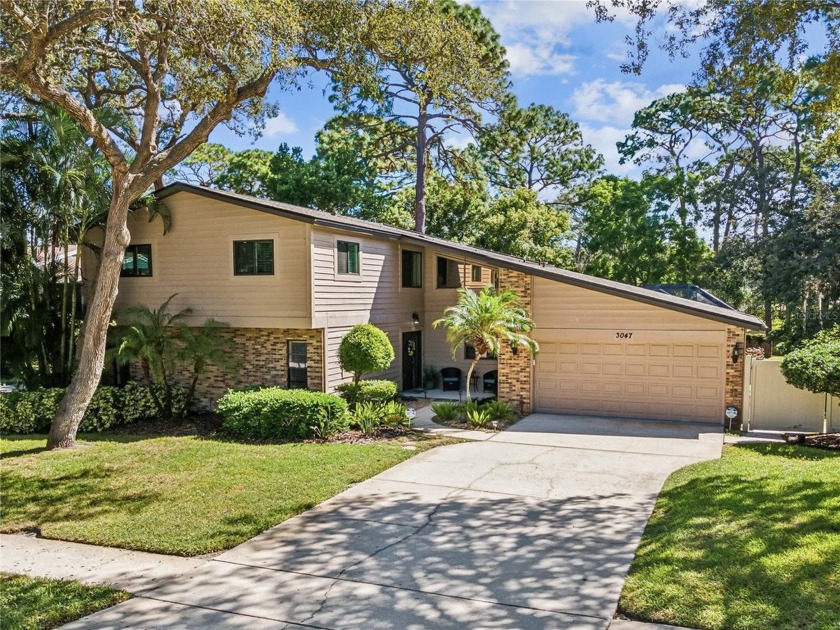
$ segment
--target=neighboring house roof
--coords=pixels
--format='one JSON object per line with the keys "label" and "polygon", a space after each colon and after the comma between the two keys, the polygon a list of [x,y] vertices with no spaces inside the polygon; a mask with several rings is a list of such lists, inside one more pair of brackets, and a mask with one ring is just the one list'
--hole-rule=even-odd
{"label": "neighboring house roof", "polygon": [[180,192],[186,192],[260,211],[306,222],[316,225],[390,239],[420,246],[426,246],[459,256],[465,256],[492,266],[501,266],[536,276],[670,309],[751,329],[764,329],[764,323],[758,318],[731,308],[698,302],[658,291],[604,279],[471,246],[387,225],[265,199],[180,182],[176,182],[156,191],[157,198],[161,200]]}
{"label": "neighboring house roof", "polygon": [[673,284],[646,284],[640,285],[644,288],[662,292],[698,302],[735,310],[733,307],[713,294],[711,292],[696,285],[687,283],[677,283]]}

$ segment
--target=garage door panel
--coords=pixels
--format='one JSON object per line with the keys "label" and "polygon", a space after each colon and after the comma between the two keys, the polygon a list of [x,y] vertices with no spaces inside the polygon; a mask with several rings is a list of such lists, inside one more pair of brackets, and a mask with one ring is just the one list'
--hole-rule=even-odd
{"label": "garage door panel", "polygon": [[646,335],[638,335],[646,341],[615,341],[615,332],[595,331],[597,335],[586,333],[590,339],[572,342],[561,339],[538,339],[542,348],[537,356],[535,396],[537,410],[576,413],[720,422],[723,415],[725,360],[725,333],[713,335],[707,332],[690,342],[691,333],[644,331]]}

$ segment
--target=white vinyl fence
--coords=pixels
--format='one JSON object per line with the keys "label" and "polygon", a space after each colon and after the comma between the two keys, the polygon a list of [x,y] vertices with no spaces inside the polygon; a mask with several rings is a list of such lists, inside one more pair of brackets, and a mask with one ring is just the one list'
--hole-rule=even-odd
{"label": "white vinyl fence", "polygon": [[822,394],[816,394],[796,388],[786,382],[780,368],[781,361],[773,360],[757,360],[748,356],[745,365],[745,429],[753,431],[823,431],[823,418],[828,418],[826,429],[830,431],[840,431],[840,399]]}

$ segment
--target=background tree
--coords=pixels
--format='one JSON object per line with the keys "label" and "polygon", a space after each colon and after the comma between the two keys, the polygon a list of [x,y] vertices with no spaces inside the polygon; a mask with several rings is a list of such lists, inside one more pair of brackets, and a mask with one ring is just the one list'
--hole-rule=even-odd
{"label": "background tree", "polygon": [[[351,25],[380,23],[373,17],[383,11],[406,28],[422,30],[407,19],[412,14],[395,5],[341,0],[258,3],[219,0],[203,3],[154,3],[71,0],[57,4],[44,0],[26,4],[7,0],[0,5],[3,35],[0,45],[0,79],[4,89],[21,98],[55,104],[81,125],[111,168],[111,197],[99,270],[86,315],[85,331],[78,367],[52,424],[48,448],[73,446],[77,428],[94,391],[103,367],[107,328],[116,295],[122,259],[129,237],[125,222],[130,205],[207,140],[211,131],[222,122],[241,132],[271,111],[263,99],[272,81],[289,87],[305,68],[329,67],[349,80],[355,72],[367,76],[360,62],[365,60]],[[365,33],[367,46],[375,46],[379,36],[392,41],[393,33],[376,30]],[[110,124],[108,114],[118,112],[121,124]]]}
{"label": "background tree", "polygon": [[571,120],[569,116],[550,106],[531,103],[527,108],[518,108],[512,103],[503,109],[496,123],[483,128],[479,135],[481,149],[486,161],[490,180],[494,186],[504,189],[525,188],[540,193],[548,189],[554,196],[589,181],[601,166],[604,160],[591,146],[584,143],[579,125]]}
{"label": "background tree", "polygon": [[458,289],[458,303],[446,309],[442,318],[433,322],[434,327],[444,326],[453,356],[467,343],[475,349],[475,357],[471,363],[466,376],[466,398],[471,399],[470,382],[473,371],[480,358],[488,353],[498,354],[502,343],[508,343],[514,348],[523,347],[533,355],[539,350],[538,344],[527,335],[535,326],[527,311],[522,305],[517,294],[511,291],[496,292],[492,286],[488,286],[478,293],[466,288]]}
{"label": "background tree", "polygon": [[371,324],[357,324],[343,337],[339,347],[339,362],[341,369],[353,373],[353,383],[358,384],[363,374],[383,371],[389,368],[393,362],[395,357],[393,347],[385,332]]}
{"label": "background tree", "polygon": [[416,232],[426,232],[426,186],[431,150],[435,150],[442,161],[451,156],[446,141],[448,135],[459,129],[472,131],[481,123],[481,110],[494,109],[505,96],[508,84],[505,52],[491,24],[476,8],[450,0],[410,2],[408,19],[396,8],[384,11],[369,23],[362,40],[374,71],[365,82],[337,84],[334,99],[348,126],[358,128],[377,138],[376,145],[388,147],[389,152],[402,155],[409,148],[413,150],[415,191],[414,217]]}

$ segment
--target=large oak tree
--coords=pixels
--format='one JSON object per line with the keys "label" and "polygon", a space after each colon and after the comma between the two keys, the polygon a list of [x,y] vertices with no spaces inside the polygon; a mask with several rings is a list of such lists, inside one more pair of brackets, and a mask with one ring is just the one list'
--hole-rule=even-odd
{"label": "large oak tree", "polygon": [[[360,63],[364,58],[354,29],[382,11],[401,12],[403,8],[387,1],[360,3],[349,0],[178,0],[134,2],[122,0],[0,0],[0,20],[4,24],[0,44],[0,87],[14,99],[53,104],[67,112],[87,132],[110,166],[112,192],[99,268],[87,309],[78,367],[57,412],[48,437],[48,448],[73,447],[77,428],[100,379],[104,361],[107,331],[117,291],[122,261],[129,238],[126,222],[129,206],[203,143],[214,128],[223,123],[243,133],[273,111],[264,98],[272,81],[288,88],[309,68],[329,68],[347,81],[366,74]],[[383,38],[393,40],[393,33],[379,32]]]}

